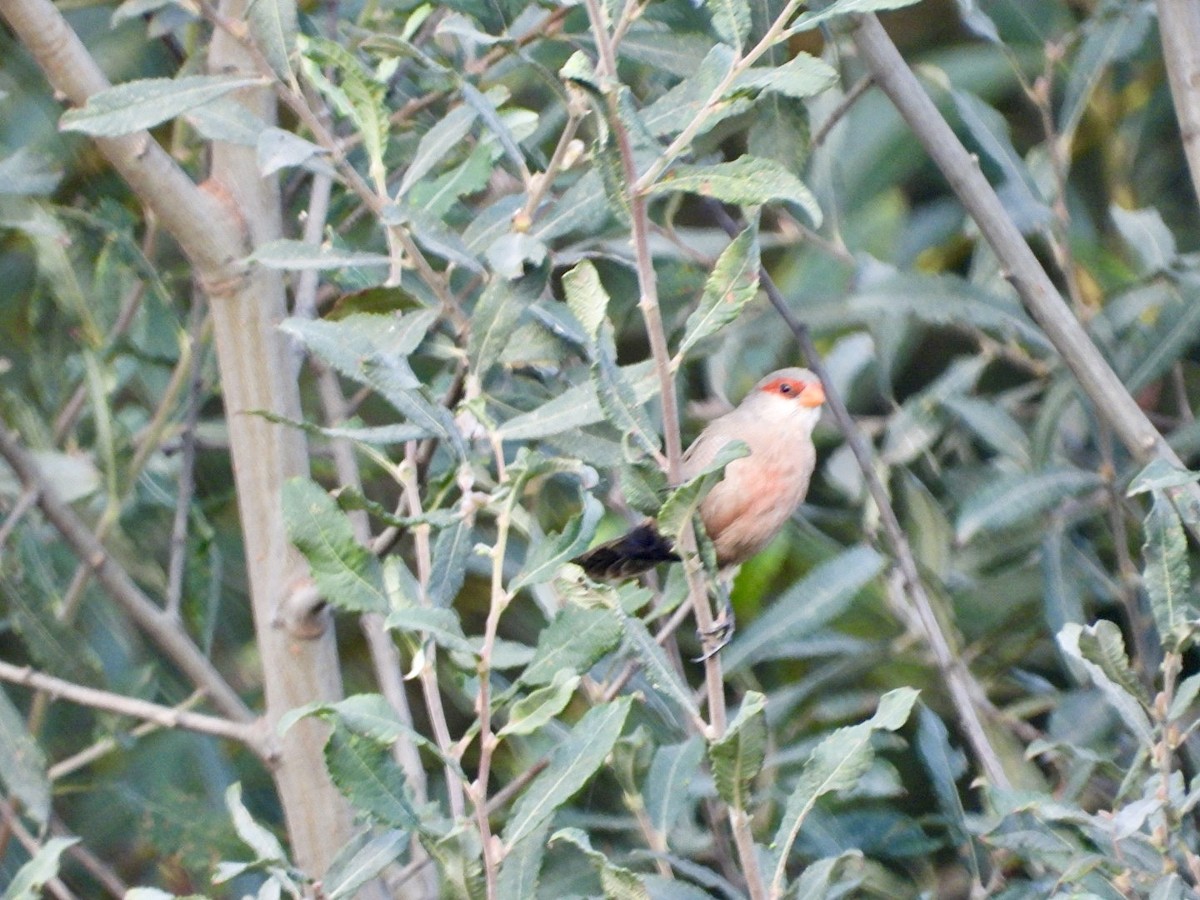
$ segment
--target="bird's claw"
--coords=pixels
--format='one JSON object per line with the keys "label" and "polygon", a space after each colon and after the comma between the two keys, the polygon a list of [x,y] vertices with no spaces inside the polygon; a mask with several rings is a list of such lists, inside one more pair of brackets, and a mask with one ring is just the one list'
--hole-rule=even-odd
{"label": "bird's claw", "polygon": [[727,594],[723,592],[720,602],[720,611],[710,628],[698,630],[698,636],[705,651],[693,661],[697,662],[704,662],[718,653],[731,641],[735,628],[735,614]]}

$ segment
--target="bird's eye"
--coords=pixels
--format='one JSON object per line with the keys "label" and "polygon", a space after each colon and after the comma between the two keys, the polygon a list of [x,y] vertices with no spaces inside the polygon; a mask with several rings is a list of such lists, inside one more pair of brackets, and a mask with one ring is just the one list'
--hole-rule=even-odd
{"label": "bird's eye", "polygon": [[792,385],[788,383],[781,384],[779,389],[782,394],[788,394],[792,393],[793,389]]}

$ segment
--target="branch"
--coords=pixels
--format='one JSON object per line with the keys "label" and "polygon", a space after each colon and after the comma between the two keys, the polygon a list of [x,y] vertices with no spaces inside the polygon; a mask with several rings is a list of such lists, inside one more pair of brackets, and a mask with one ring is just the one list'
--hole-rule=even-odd
{"label": "branch", "polygon": [[[1007,272],[1007,276],[1027,308],[1075,376],[1097,412],[1109,425],[1134,459],[1143,464],[1157,458],[1180,468],[1184,465],[1115,374],[1063,300],[982,173],[977,159],[968,153],[909,68],[875,16],[858,16],[852,33],[860,55],[876,83],[886,93],[952,187]],[[1200,490],[1193,485],[1187,492],[1200,500]],[[1199,541],[1200,528],[1189,526]]]}
{"label": "branch", "polygon": [[6,427],[0,423],[0,454],[14,471],[26,489],[36,493],[39,506],[76,555],[94,570],[96,578],[113,599],[164,654],[182,670],[193,684],[207,694],[218,709],[228,717],[243,722],[251,721],[255,717],[212,664],[196,646],[177,621],[147,597],[43,476],[35,461]]}
{"label": "branch", "polygon": [[132,697],[80,685],[23,667],[0,661],[0,680],[32,688],[77,704],[121,715],[144,720],[166,728],[181,728],[222,738],[238,741],[254,751],[263,761],[272,761],[277,752],[270,740],[261,720],[235,721],[160,705]]}
{"label": "branch", "polygon": [[1200,200],[1200,7],[1189,0],[1156,0],[1163,55],[1169,78],[1172,96],[1180,129],[1183,148],[1196,197]]}

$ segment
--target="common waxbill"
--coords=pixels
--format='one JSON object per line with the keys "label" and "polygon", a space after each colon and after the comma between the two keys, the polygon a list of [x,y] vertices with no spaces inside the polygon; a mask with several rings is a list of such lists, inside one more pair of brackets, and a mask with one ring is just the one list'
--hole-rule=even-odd
{"label": "common waxbill", "polygon": [[[826,396],[822,384],[809,370],[785,367],[762,378],[735,409],[709,423],[684,454],[682,469],[684,480],[692,478],[710,464],[725,445],[738,440],[745,442],[750,453],[726,466],[723,479],[715,485],[700,506],[701,520],[715,548],[719,567],[736,566],[766,547],[806,496],[816,457],[812,434]],[[658,563],[678,559],[670,540],[659,533],[653,520],[646,520],[621,537],[601,545],[572,560],[596,580],[613,580],[631,577],[651,569]]]}

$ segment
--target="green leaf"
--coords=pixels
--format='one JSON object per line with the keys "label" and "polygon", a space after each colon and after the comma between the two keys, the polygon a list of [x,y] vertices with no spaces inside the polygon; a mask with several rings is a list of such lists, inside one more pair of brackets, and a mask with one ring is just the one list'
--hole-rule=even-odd
{"label": "green leaf", "polygon": [[1153,491],[1157,492],[1186,486],[1200,480],[1200,472],[1192,472],[1178,468],[1162,459],[1154,459],[1134,477],[1127,490],[1127,496],[1132,496]]}
{"label": "green leaf", "polygon": [[705,0],[704,4],[710,15],[714,31],[722,42],[731,46],[740,51],[749,33],[751,24],[751,13],[748,0]]}
{"label": "green leaf", "polygon": [[601,326],[595,349],[595,358],[590,369],[600,405],[608,421],[649,455],[658,453],[659,438],[631,383],[626,377],[624,371],[616,365],[616,353],[612,324],[605,320]]}
{"label": "green leaf", "polygon": [[1118,628],[1111,622],[1102,620],[1095,625],[1086,627],[1070,622],[1057,635],[1058,644],[1068,656],[1080,663],[1128,728],[1139,740],[1144,749],[1150,748],[1153,742],[1153,732],[1146,712],[1144,690],[1133,673],[1125,651],[1123,639]]}
{"label": "green leaf", "polygon": [[1189,642],[1200,615],[1192,592],[1186,538],[1179,515],[1170,499],[1163,493],[1154,491],[1152,507],[1144,522],[1145,540],[1142,550],[1145,563],[1143,579],[1160,640],[1166,648],[1178,652]]}
{"label": "green leaf", "polygon": [[225,792],[225,804],[231,816],[234,827],[240,839],[254,852],[256,861],[279,862],[287,862],[287,857],[282,845],[272,832],[255,821],[242,802],[242,787],[240,782],[233,782]]}
{"label": "green leaf", "polygon": [[321,245],[308,244],[301,241],[286,239],[279,239],[260,245],[246,260],[268,268],[297,271],[334,269],[352,267],[389,266],[392,260],[386,255],[354,251]]}
{"label": "green leaf", "polygon": [[719,450],[711,463],[685,483],[672,490],[664,502],[657,518],[659,532],[677,542],[686,525],[690,523],[707,495],[723,478],[726,467],[735,460],[749,455],[749,449],[743,440],[732,440]]}
{"label": "green leaf", "polygon": [[548,818],[513,846],[509,848],[502,861],[498,879],[497,890],[498,896],[504,898],[516,898],[537,897],[539,878],[552,821]]}
{"label": "green leaf", "polygon": [[650,900],[650,896],[638,875],[628,869],[612,863],[605,854],[592,848],[588,834],[580,829],[572,827],[561,829],[550,837],[551,845],[561,841],[571,843],[586,855],[599,874],[604,897],[608,900]]}
{"label": "green leaf", "polygon": [[459,519],[454,525],[440,530],[433,546],[431,571],[427,591],[428,601],[436,608],[449,607],[461,589],[466,576],[466,563],[473,545],[474,527],[465,519]]}
{"label": "green leaf", "polygon": [[633,700],[626,697],[619,700],[592,708],[580,719],[566,739],[554,750],[548,767],[529,785],[516,802],[503,833],[503,839],[507,848],[511,848],[527,835],[547,822],[559,806],[563,805],[589,781],[611,751],[622,730]]}
{"label": "green leaf", "polygon": [[252,147],[257,147],[267,124],[231,97],[224,97],[194,108],[184,114],[185,118],[204,139],[212,141],[219,141]]}
{"label": "green leaf", "polygon": [[51,193],[55,189],[63,174],[53,169],[50,161],[35,154],[25,147],[21,147],[11,154],[0,159],[0,196],[10,195],[23,196],[42,195]]}
{"label": "green leaf", "polygon": [[461,106],[453,109],[426,132],[421,138],[395,195],[397,199],[403,197],[413,185],[431,171],[445,157],[462,149],[464,141],[477,117],[476,111],[468,106]]}
{"label": "green leaf", "polygon": [[514,703],[509,713],[508,722],[497,732],[498,736],[531,734],[549,722],[563,710],[574,694],[582,678],[564,670],[559,670],[550,684],[536,689]]}
{"label": "green leaf", "polygon": [[[353,53],[335,42],[319,37],[301,35],[296,39],[302,54],[302,64],[306,76],[330,102],[338,113],[352,121],[361,137],[368,157],[372,180],[379,184],[385,183],[386,173],[383,160],[390,132],[390,121],[385,102],[387,86],[375,80],[373,76]],[[332,70],[340,80],[336,85],[325,73],[326,69]]]}
{"label": "green leaf", "polygon": [[740,316],[745,306],[758,294],[760,267],[757,218],[753,222],[734,239],[721,254],[707,280],[699,306],[689,315],[677,356],[682,358],[697,344]]}
{"label": "green leaf", "polygon": [[61,855],[68,848],[80,842],[79,838],[54,837],[47,840],[27,862],[18,869],[2,896],[2,900],[40,900],[44,895],[42,891],[46,883],[58,876]]}
{"label": "green leaf", "polygon": [[505,152],[521,172],[526,168],[524,157],[511,130],[501,118],[490,96],[482,93],[467,81],[461,81],[459,85],[463,98],[479,115],[483,122],[499,141]]}
{"label": "green leaf", "polygon": [[1127,210],[1114,204],[1109,210],[1113,221],[1129,249],[1140,263],[1139,270],[1142,275],[1146,276],[1169,270],[1177,261],[1178,251],[1173,234],[1164,222],[1160,212],[1153,208]]}
{"label": "green leaf", "polygon": [[946,397],[942,404],[982,441],[1003,456],[1024,466],[1030,464],[1030,456],[1028,439],[1023,429],[1007,411],[993,400],[985,400],[956,394]]}
{"label": "green leaf", "polygon": [[813,750],[788,801],[771,847],[777,861],[771,887],[777,896],[784,886],[786,866],[791,849],[802,825],[820,797],[831,792],[845,790],[854,786],[871,765],[874,755],[871,745],[871,735],[878,730],[894,731],[905,723],[919,692],[910,688],[900,688],[882,695],[874,717],[864,723],[839,729],[829,735]]}
{"label": "green leaf", "polygon": [[349,520],[325,490],[307,478],[292,478],[284,484],[282,499],[285,521],[290,539],[307,559],[314,580],[323,598],[344,611],[386,613],[389,607],[377,558],[357,541]]}
{"label": "green leaf", "polygon": [[798,17],[785,32],[787,36],[812,29],[831,19],[844,15],[868,13],[897,9],[915,4],[921,0],[837,0],[821,10],[806,13]]}
{"label": "green leaf", "polygon": [[638,658],[642,665],[644,675],[648,681],[662,696],[695,721],[701,717],[690,688],[680,677],[676,669],[671,664],[663,648],[659,645],[641,620],[627,614],[617,602],[611,608],[621,625],[626,647]]}
{"label": "green leaf", "polygon": [[292,84],[295,80],[290,58],[295,47],[298,30],[297,14],[295,0],[253,0],[246,13],[252,35],[275,74],[286,84]]}
{"label": "green leaf", "polygon": [[583,326],[585,331],[592,340],[596,340],[600,328],[605,319],[609,302],[609,297],[603,286],[594,265],[588,260],[584,260],[564,275],[562,281],[568,307]]}
{"label": "green leaf", "polygon": [[465,447],[453,418],[447,410],[427,397],[426,390],[409,367],[406,357],[413,340],[427,328],[431,320],[422,312],[409,314],[401,318],[368,314],[355,314],[338,321],[287,319],[279,326],[283,331],[296,337],[342,374],[374,389],[413,424],[444,441],[460,457],[465,455]]}
{"label": "green leaf", "polygon": [[748,628],[740,631],[721,655],[727,671],[732,672],[762,659],[780,642],[809,634],[845,610],[862,589],[883,570],[886,561],[875,549],[859,544],[823,562],[766,609]]}
{"label": "green leaf", "polygon": [[643,792],[647,814],[656,833],[666,837],[672,831],[686,807],[692,782],[700,773],[700,766],[704,757],[705,743],[699,736],[693,736],[681,744],[661,746],[655,752],[646,780]]}
{"label": "green leaf", "polygon": [[493,277],[478,301],[473,311],[468,352],[476,374],[482,381],[499,361],[505,348],[527,307],[536,298],[532,290],[533,278],[516,283],[500,277]]}
{"label": "green leaf", "polygon": [[[364,841],[352,841],[339,853],[321,879],[322,889],[328,900],[353,900],[362,886],[376,877],[405,851],[409,843],[408,832],[392,829],[370,837],[370,830],[363,833]],[[343,858],[346,849],[353,851]]]}
{"label": "green leaf", "polygon": [[534,657],[519,678],[521,682],[528,685],[549,684],[563,671],[583,675],[599,660],[617,647],[622,635],[621,624],[605,609],[586,609],[570,604],[541,632]]}
{"label": "green leaf", "polygon": [[5,691],[0,687],[0,781],[6,789],[5,793],[19,802],[25,814],[40,826],[46,823],[50,813],[51,787],[42,750],[26,729],[23,716],[12,703]]}
{"label": "green leaf", "polygon": [[386,628],[407,633],[415,633],[427,635],[438,645],[450,650],[477,656],[475,645],[464,635],[458,614],[455,610],[447,608],[426,608],[411,607],[391,611],[385,621]]}
{"label": "green leaf", "polygon": [[[933,786],[939,809],[956,845],[967,854],[975,877],[979,877],[979,867],[974,847],[969,845],[971,836],[964,807],[955,782],[967,772],[967,762],[963,753],[951,747],[948,730],[936,713],[923,705],[918,710],[918,725],[916,744],[918,756]],[[964,851],[962,847],[964,843],[968,844]]]}
{"label": "green leaf", "polygon": [[738,810],[747,811],[752,808],[751,789],[765,758],[768,736],[765,712],[766,696],[756,691],[748,691],[736,716],[723,737],[709,744],[708,751],[713,777],[718,793],[727,804]]}
{"label": "green leaf", "polygon": [[539,584],[552,579],[563,565],[588,547],[604,514],[604,506],[590,494],[584,494],[582,513],[571,520],[561,533],[547,536],[532,545],[521,571],[510,583],[509,590],[515,591],[529,585]]}
{"label": "green leaf", "polygon": [[743,156],[730,162],[704,166],[681,165],[675,168],[649,190],[651,194],[684,191],[734,204],[747,205],[759,205],[773,201],[796,203],[808,216],[814,227],[819,227],[822,220],[820,207],[808,188],[794,175],[775,161],[747,156]]}
{"label": "green leaf", "polygon": [[263,79],[205,75],[201,76],[185,76],[177,79],[157,78],[132,81],[93,94],[82,108],[68,110],[60,119],[60,129],[101,137],[114,137],[150,128],[238,89],[263,84]]}
{"label": "green leaf", "polygon": [[417,811],[404,775],[393,758],[388,744],[350,731],[336,722],[325,748],[325,761],[331,780],[356,809],[369,814],[376,821],[388,827],[421,832],[428,830]]}
{"label": "green leaf", "polygon": [[734,82],[731,92],[752,91],[774,92],[795,99],[805,99],[821,93],[835,85],[838,80],[837,71],[825,61],[801,51],[783,65],[775,67],[755,67],[745,70]]}
{"label": "green leaf", "polygon": [[964,543],[979,535],[992,533],[1027,522],[1054,509],[1065,499],[1097,489],[1103,485],[1103,481],[1096,473],[1063,467],[1032,473],[1019,473],[1003,475],[986,483],[984,487],[965,501],[960,508],[956,524],[956,538],[959,543]]}
{"label": "green leaf", "polygon": [[643,122],[651,134],[662,137],[678,134],[701,116],[704,122],[696,133],[698,138],[729,117],[749,109],[752,104],[750,98],[733,93],[714,101],[712,97],[728,75],[735,62],[733,51],[726,44],[716,44],[708,52],[693,75],[684,79],[648,106],[642,113]]}
{"label": "green leaf", "polygon": [[[547,437],[603,421],[604,413],[596,394],[595,385],[590,382],[568,388],[553,399],[532,411],[512,417],[497,429],[498,436],[507,441],[528,441]],[[632,387],[635,403],[644,404],[657,394],[659,383],[651,361],[620,368],[621,378]]]}
{"label": "green leaf", "polygon": [[1167,714],[1167,721],[1178,721],[1187,712],[1200,693],[1200,672],[1190,676],[1183,680],[1177,687]]}

